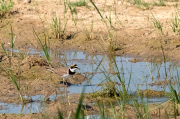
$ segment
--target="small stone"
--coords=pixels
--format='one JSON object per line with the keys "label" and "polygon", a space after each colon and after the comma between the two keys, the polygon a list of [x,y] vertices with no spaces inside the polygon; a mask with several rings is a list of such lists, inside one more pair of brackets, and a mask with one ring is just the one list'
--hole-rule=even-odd
{"label": "small stone", "polygon": [[131,61],[129,62],[135,63],[138,61],[136,59],[132,59],[128,61]]}

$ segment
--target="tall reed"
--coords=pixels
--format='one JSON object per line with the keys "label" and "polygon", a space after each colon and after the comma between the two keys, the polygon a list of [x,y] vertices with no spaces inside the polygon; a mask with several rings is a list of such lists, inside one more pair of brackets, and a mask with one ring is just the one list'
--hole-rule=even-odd
{"label": "tall reed", "polygon": [[56,36],[56,38],[60,39],[61,38],[65,39],[66,37],[65,36],[65,32],[67,23],[67,19],[66,18],[63,20],[65,22],[62,22],[62,20],[55,15],[54,16],[52,19],[53,23],[51,24],[51,28],[54,32]]}
{"label": "tall reed", "polygon": [[158,32],[159,30],[162,36],[163,32],[162,26],[159,20],[152,14],[152,18],[153,16],[152,20],[154,28],[158,30]]}
{"label": "tall reed", "polygon": [[180,30],[179,26],[180,28],[180,22],[179,15],[180,17],[179,12],[176,12],[172,19],[171,18],[171,22],[170,25],[174,33],[177,34]]}
{"label": "tall reed", "polygon": [[15,40],[16,36],[14,37],[12,26],[11,27],[11,41],[9,45],[10,45],[11,49],[11,58],[13,55],[13,51]]}
{"label": "tall reed", "polygon": [[[50,61],[50,56],[49,52],[50,48],[49,37],[48,33],[47,33],[43,22],[40,16],[39,17],[43,26],[44,32],[43,31],[44,35],[43,33],[43,39],[44,41],[43,42],[41,41],[42,39],[41,40],[34,28],[33,29],[33,34],[36,40],[41,48],[43,52],[44,57],[45,56],[47,63],[48,61],[49,66],[53,67],[52,66],[52,65]],[[32,42],[31,44],[33,45]]]}
{"label": "tall reed", "polygon": [[[105,19],[98,8],[97,7],[92,0],[90,0],[90,1],[98,13],[101,18],[101,20],[105,25],[107,32],[108,36],[108,40],[107,40],[109,47],[108,45],[108,50],[111,51],[115,51],[117,47],[116,44],[117,41],[115,40],[117,40],[116,35],[117,37],[116,33],[117,34],[116,28],[114,28],[113,24],[112,26],[112,22],[111,13],[110,15],[109,13],[108,20],[107,22]],[[118,17],[117,18],[116,9],[114,13],[114,14],[116,17],[115,16],[117,23],[119,23],[121,25],[122,25]],[[105,41],[104,39],[103,41]]]}
{"label": "tall reed", "polygon": [[[11,45],[10,43],[11,47],[11,56],[8,56],[8,54],[5,49],[3,44],[1,44],[2,50],[3,48],[3,52],[5,55],[6,57],[7,55],[9,63],[7,64],[3,64],[1,61],[0,66],[0,67],[6,74],[6,76],[7,74],[9,78],[16,88],[19,94],[22,104],[24,104],[24,103],[21,92],[20,87],[20,79],[18,84],[15,74],[14,76],[14,73],[11,61],[13,56],[13,52],[14,44],[15,41],[13,35],[13,30],[11,25]],[[10,61],[9,59],[10,57]],[[9,66],[6,66],[7,65]],[[18,68],[17,69],[18,71]]]}
{"label": "tall reed", "polygon": [[21,92],[20,87],[20,83],[18,84],[16,80],[15,76],[12,69],[10,68],[8,69],[2,66],[2,64],[0,64],[0,68],[8,75],[12,83],[13,83],[17,90],[19,94],[20,98],[22,102],[22,105],[24,103]]}

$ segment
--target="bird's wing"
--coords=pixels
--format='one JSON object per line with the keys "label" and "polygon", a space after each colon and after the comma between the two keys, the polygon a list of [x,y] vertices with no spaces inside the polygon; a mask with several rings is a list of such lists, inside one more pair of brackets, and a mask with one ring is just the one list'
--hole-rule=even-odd
{"label": "bird's wing", "polygon": [[45,66],[46,70],[53,72],[54,72],[54,68],[46,67]]}
{"label": "bird's wing", "polygon": [[60,76],[63,76],[64,74],[68,74],[68,72],[69,68],[67,67],[64,67],[60,68],[54,69],[54,73]]}

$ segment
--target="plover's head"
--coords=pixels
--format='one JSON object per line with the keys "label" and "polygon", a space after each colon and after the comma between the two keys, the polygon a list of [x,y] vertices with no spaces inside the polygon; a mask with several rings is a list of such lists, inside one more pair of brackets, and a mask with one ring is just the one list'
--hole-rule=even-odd
{"label": "plover's head", "polygon": [[73,72],[74,72],[78,69],[79,69],[77,66],[77,64],[74,64],[70,66],[70,71]]}

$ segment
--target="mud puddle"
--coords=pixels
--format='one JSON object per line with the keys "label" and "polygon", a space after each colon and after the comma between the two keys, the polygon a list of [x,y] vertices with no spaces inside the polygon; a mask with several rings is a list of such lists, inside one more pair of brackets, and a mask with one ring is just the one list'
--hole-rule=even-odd
{"label": "mud puddle", "polygon": [[[170,62],[163,63],[152,63],[141,61],[139,61],[130,57],[126,57],[116,56],[111,57],[110,55],[92,55],[86,54],[81,51],[76,51],[78,52],[73,51],[51,50],[50,52],[51,58],[55,58],[58,63],[64,64],[68,66],[76,63],[80,69],[77,72],[84,75],[88,79],[80,84],[75,84],[71,83],[67,88],[68,94],[70,95],[74,93],[80,94],[83,86],[87,86],[86,87],[85,93],[90,93],[94,92],[99,91],[104,88],[103,83],[107,83],[107,78],[105,75],[109,75],[114,82],[120,83],[116,75],[115,64],[112,59],[113,57],[118,68],[120,72],[121,78],[124,80],[126,87],[130,93],[134,93],[138,90],[143,90],[150,89],[158,91],[162,91],[170,92],[168,85],[173,82],[179,79],[176,75],[179,68],[174,65],[174,64]],[[34,102],[25,105],[22,113],[24,114],[41,112],[46,105],[41,99],[43,99],[43,95],[32,96]],[[0,113],[18,113],[21,111],[22,105],[18,105],[12,104],[1,103],[2,108],[0,111]],[[163,102],[167,100],[167,98],[163,96],[161,97],[155,96],[157,97],[145,98],[144,96],[144,100],[146,100],[150,103],[159,103]],[[43,57],[43,52],[40,52],[33,49],[29,49],[29,55],[37,54],[41,54]],[[54,95],[49,98],[52,102],[54,98]],[[120,89],[121,89],[121,85],[115,85]],[[19,52],[18,50],[14,50],[14,52]],[[137,99],[139,103],[142,100]],[[133,63],[134,59],[137,62]],[[156,83],[160,81],[162,83]]]}
{"label": "mud puddle", "polygon": [[[0,105],[0,113],[10,114],[9,113],[17,114],[21,113],[24,114],[35,113],[42,112],[43,108],[46,106],[46,102],[44,102],[44,99],[45,97],[41,95],[37,95],[35,96],[29,96],[31,97],[24,96],[24,98],[31,98],[32,102],[28,103],[23,106],[23,110],[22,108],[22,105],[20,104],[15,104],[11,103],[9,104],[1,102]],[[54,101],[55,97],[55,95],[53,95],[51,96],[50,97],[51,100],[49,101]],[[21,111],[22,109],[22,112]]]}

